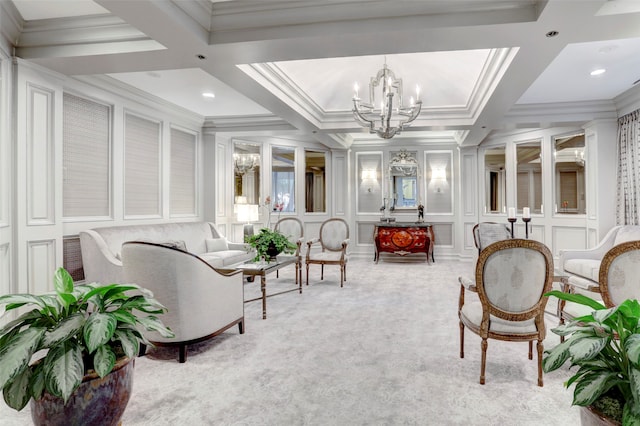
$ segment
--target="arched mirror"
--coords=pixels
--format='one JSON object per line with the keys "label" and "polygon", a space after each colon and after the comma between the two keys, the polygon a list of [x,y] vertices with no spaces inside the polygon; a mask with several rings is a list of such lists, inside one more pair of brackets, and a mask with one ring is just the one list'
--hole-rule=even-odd
{"label": "arched mirror", "polygon": [[326,161],[324,152],[313,151],[305,150],[305,210],[307,213],[316,212],[326,212],[325,181],[325,175]]}
{"label": "arched mirror", "polygon": [[530,141],[532,142],[519,143],[516,145],[517,167],[517,209],[521,214],[525,207],[530,208],[530,212],[539,214],[543,213],[543,209],[542,202],[543,198],[542,191],[542,174],[541,145],[541,141]]}
{"label": "arched mirror", "polygon": [[234,204],[260,204],[260,145],[239,141],[234,141],[234,150],[233,154],[234,170]]}
{"label": "arched mirror", "polygon": [[398,152],[391,152],[391,158],[389,164],[390,190],[391,206],[397,210],[402,210],[417,209],[418,203],[418,177],[419,171],[418,162],[416,158],[416,152],[409,152],[405,149]]}
{"label": "arched mirror", "polygon": [[555,198],[555,212],[563,214],[586,214],[585,168],[585,136],[583,132],[554,138],[554,164]]}
{"label": "arched mirror", "polygon": [[506,161],[505,146],[484,149],[484,156],[485,178],[485,212],[491,214],[506,213],[506,184],[505,165]]}
{"label": "arched mirror", "polygon": [[272,146],[272,185],[271,204],[275,210],[283,212],[295,212],[295,148]]}

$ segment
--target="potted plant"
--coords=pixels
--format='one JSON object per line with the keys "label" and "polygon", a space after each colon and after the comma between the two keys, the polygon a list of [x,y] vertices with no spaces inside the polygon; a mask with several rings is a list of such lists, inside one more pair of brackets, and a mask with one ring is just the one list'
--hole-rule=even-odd
{"label": "potted plant", "polygon": [[[20,308],[21,315],[0,328],[0,383],[6,403],[17,411],[22,410],[32,399],[32,418],[37,425],[42,420],[50,424],[73,424],[76,420],[89,425],[91,416],[95,416],[100,424],[117,424],[130,395],[133,362],[141,343],[149,344],[139,330],[153,330],[168,338],[174,335],[155,315],[166,312],[166,308],[154,299],[150,292],[134,284],[118,284],[100,285],[96,283],[75,286],[72,277],[65,269],[59,267],[54,276],[55,292],[42,295],[16,294],[0,296],[0,308],[4,307],[3,317],[8,312]],[[103,400],[110,403],[123,401],[123,407],[105,409],[89,404],[99,404]],[[121,397],[113,394],[115,384],[126,382],[121,390],[126,394]],[[110,373],[122,376],[112,383],[108,382]],[[72,414],[74,403],[79,405],[80,413]],[[97,388],[105,388],[106,396],[99,396]],[[79,391],[89,391],[89,396],[76,396]],[[83,383],[93,378],[102,382]]]}
{"label": "potted plant", "polygon": [[574,385],[573,405],[582,406],[581,417],[584,425],[588,418],[596,417],[610,419],[609,424],[605,419],[603,424],[640,425],[640,303],[636,300],[627,300],[615,307],[607,308],[600,302],[580,294],[571,294],[559,291],[552,291],[545,295],[587,306],[593,309],[592,313],[575,319],[551,330],[556,334],[567,337],[565,341],[547,352],[543,360],[543,368],[545,372],[556,370],[568,361],[579,368],[566,383],[567,387]]}
{"label": "potted plant", "polygon": [[289,241],[287,237],[281,233],[267,228],[262,228],[258,233],[249,237],[246,242],[256,250],[256,256],[253,261],[258,261],[261,259],[269,260],[282,252],[287,253],[294,253],[297,248],[297,245]]}

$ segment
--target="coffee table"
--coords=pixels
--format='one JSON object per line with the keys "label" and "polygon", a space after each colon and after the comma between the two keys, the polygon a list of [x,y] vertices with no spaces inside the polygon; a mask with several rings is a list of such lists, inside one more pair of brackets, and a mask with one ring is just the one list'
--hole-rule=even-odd
{"label": "coffee table", "polygon": [[230,271],[242,270],[244,277],[260,277],[261,297],[245,300],[244,304],[258,300],[262,300],[263,319],[267,319],[266,298],[298,290],[301,295],[302,291],[302,278],[298,279],[298,271],[296,268],[296,280],[298,283],[298,287],[292,289],[270,294],[266,293],[266,275],[279,270],[284,267],[294,264],[299,261],[298,256],[288,256],[267,262],[245,262],[228,266],[223,268],[217,268]]}

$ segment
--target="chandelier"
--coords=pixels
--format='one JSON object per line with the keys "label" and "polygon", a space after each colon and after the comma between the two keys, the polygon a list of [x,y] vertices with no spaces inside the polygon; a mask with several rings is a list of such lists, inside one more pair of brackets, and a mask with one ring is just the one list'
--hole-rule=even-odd
{"label": "chandelier", "polygon": [[235,170],[238,174],[243,175],[258,166],[259,162],[259,154],[255,154],[233,153],[234,162],[234,166]]}
{"label": "chandelier", "polygon": [[[369,102],[365,103],[359,97],[359,87],[357,81],[354,86],[353,111],[355,120],[364,127],[368,127],[370,133],[374,133],[385,139],[389,139],[398,134],[407,126],[417,118],[420,112],[422,103],[419,98],[420,88],[416,85],[416,99],[410,98],[409,106],[405,106],[403,102],[403,94],[402,79],[396,78],[394,73],[388,68],[385,61],[383,68],[379,71],[375,77],[371,77],[369,85]],[[376,102],[376,93],[380,100]]]}

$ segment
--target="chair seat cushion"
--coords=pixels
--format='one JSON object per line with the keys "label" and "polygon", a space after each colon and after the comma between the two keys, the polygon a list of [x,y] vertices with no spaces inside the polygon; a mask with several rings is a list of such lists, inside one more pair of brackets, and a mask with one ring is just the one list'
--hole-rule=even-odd
{"label": "chair seat cushion", "polygon": [[235,263],[239,263],[248,260],[248,253],[244,251],[240,250],[228,250],[224,251],[221,251],[206,253],[204,253],[198,256],[204,260],[212,266],[216,267],[223,266],[227,266]]}
{"label": "chair seat cushion", "polygon": [[[510,321],[491,316],[489,330],[492,332],[502,334],[529,334],[537,332],[534,319],[530,319],[525,321]],[[476,325],[476,327],[480,327],[483,311],[481,301],[472,301],[470,302],[465,302],[460,312],[461,318],[464,323]]]}
{"label": "chair seat cushion", "polygon": [[[326,251],[322,252],[313,253],[309,254],[309,261],[320,261],[324,262],[329,261],[329,262],[333,261],[336,262],[340,261],[342,254],[341,252]],[[346,255],[344,261],[346,262],[348,258]]]}
{"label": "chair seat cushion", "polygon": [[570,259],[564,262],[564,270],[569,273],[580,276],[593,281],[598,282],[599,278],[599,271],[601,262],[600,260],[582,259]]}

